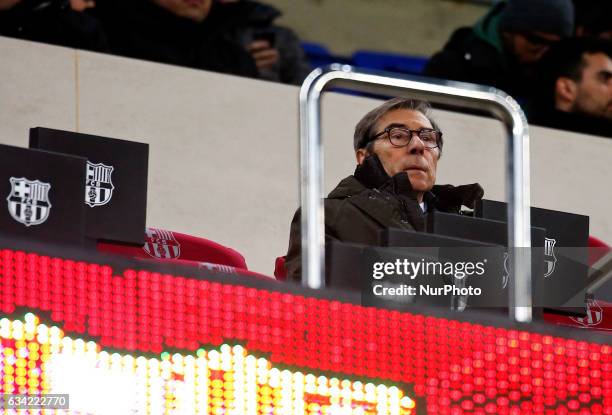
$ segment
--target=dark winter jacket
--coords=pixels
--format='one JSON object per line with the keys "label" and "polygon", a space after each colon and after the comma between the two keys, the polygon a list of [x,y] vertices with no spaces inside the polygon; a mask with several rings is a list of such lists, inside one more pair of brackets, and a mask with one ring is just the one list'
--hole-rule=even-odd
{"label": "dark winter jacket", "polygon": [[612,138],[612,120],[601,117],[595,117],[579,113],[573,113],[552,109],[554,110],[543,111],[537,112],[533,110],[529,120],[531,124],[539,125],[547,127],[576,132],[595,135]]}
{"label": "dark winter jacket", "polygon": [[[388,228],[395,228],[420,231],[426,231],[426,215],[420,207],[407,175],[403,172],[391,177],[386,174],[378,157],[374,155],[367,158],[362,165],[357,166],[354,174],[342,180],[324,201],[325,215],[325,231],[326,241],[336,241],[374,245],[379,245],[379,231]],[[476,200],[481,199],[484,193],[480,185],[473,184],[455,187],[450,185],[434,186],[432,190],[423,196],[429,213],[434,210],[446,212],[458,213],[462,205],[473,207]],[[300,280],[301,275],[301,254],[300,213],[298,209],[291,224],[289,247],[285,263],[288,279]]]}
{"label": "dark winter jacket", "polygon": [[75,48],[103,52],[108,51],[108,44],[105,36],[97,19],[85,12],[78,12],[71,9],[68,0],[24,0],[11,8],[0,12],[0,35],[5,36]]}
{"label": "dark winter jacket", "polygon": [[[301,83],[310,70],[296,35],[288,29],[273,25],[273,21],[280,16],[280,12],[274,8],[252,1],[244,1],[228,3],[213,3],[209,14],[201,23],[177,16],[148,0],[98,0],[96,11],[108,35],[112,52],[124,56],[195,68],[289,83]],[[274,46],[279,50],[280,62],[273,68],[260,73],[247,47],[259,34],[274,39]]]}
{"label": "dark winter jacket", "polygon": [[301,46],[299,38],[291,29],[275,25],[274,21],[281,16],[281,12],[272,6],[249,0],[226,4],[225,16],[231,23],[226,26],[232,28],[231,36],[242,44],[245,48],[254,40],[261,38],[272,40],[272,47],[278,49],[280,57],[279,61],[274,67],[259,72],[259,78],[291,84],[301,84],[312,69]]}
{"label": "dark winter jacket", "polygon": [[534,83],[526,67],[521,67],[511,55],[505,51],[499,27],[501,14],[506,4],[500,3],[473,27],[464,27],[456,30],[442,50],[431,57],[424,71],[424,75],[445,79],[481,84],[495,87],[504,91],[520,101],[524,101],[534,87]]}
{"label": "dark winter jacket", "polygon": [[124,56],[189,67],[239,75],[255,77],[258,75],[256,66],[250,55],[239,42],[230,35],[232,28],[227,26],[228,22],[225,5],[214,3],[209,14],[205,20],[199,23],[173,14],[148,0],[98,0],[96,8],[96,13],[102,23],[107,34],[112,52]]}

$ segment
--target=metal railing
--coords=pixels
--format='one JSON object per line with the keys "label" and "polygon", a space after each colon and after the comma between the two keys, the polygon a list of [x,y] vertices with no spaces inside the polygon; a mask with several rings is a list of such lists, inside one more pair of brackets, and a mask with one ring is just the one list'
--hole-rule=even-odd
{"label": "metal railing", "polygon": [[[474,109],[488,112],[503,123],[507,131],[506,188],[508,207],[508,247],[531,247],[530,226],[529,135],[525,115],[515,100],[504,92],[491,87],[472,84],[358,69],[347,65],[333,64],[326,68],[315,69],[305,80],[300,91],[300,174],[302,269],[302,281],[304,285],[316,289],[324,287],[325,277],[325,248],[323,194],[323,176],[324,170],[321,131],[321,95],[327,89],[336,87],[381,95],[406,95],[459,109]],[[510,270],[511,274],[509,295],[510,315],[515,321],[528,322],[532,319],[531,260],[525,249],[510,249]]]}

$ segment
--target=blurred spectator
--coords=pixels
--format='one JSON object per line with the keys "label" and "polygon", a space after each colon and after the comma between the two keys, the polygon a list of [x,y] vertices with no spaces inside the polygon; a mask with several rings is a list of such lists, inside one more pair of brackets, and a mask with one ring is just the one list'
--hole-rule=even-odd
{"label": "blurred spectator", "polygon": [[292,32],[270,25],[279,14],[276,10],[252,1],[236,2],[218,2],[211,0],[100,0],[96,11],[107,32],[112,52],[130,57],[244,76],[257,77],[287,82],[301,82],[302,72],[299,54],[294,50],[300,46]]}
{"label": "blurred spectator", "polygon": [[220,2],[225,4],[228,9],[228,15],[231,20],[237,20],[238,24],[228,25],[238,29],[234,34],[251,54],[259,71],[260,78],[285,83],[300,84],[312,69],[300,44],[300,40],[291,29],[280,26],[274,25],[274,21],[281,16],[281,12],[274,7],[253,1],[247,0],[225,0]]}
{"label": "blurred spectator", "polygon": [[257,69],[252,58],[237,41],[228,37],[221,10],[209,0],[98,0],[96,14],[101,21],[108,36],[111,52],[130,57],[177,65],[247,76],[257,76]]}
{"label": "blurred spectator", "polygon": [[574,0],[576,12],[576,28],[575,32],[576,36],[585,36],[598,37],[604,39],[612,40],[612,1],[608,0]]}
{"label": "blurred spectator", "polygon": [[536,102],[530,116],[530,122],[556,128],[612,137],[612,42],[594,38],[576,38],[563,41],[554,46],[541,61],[540,75],[543,92]]}
{"label": "blurred spectator", "polygon": [[95,7],[95,1],[93,0],[70,0],[70,4],[72,9],[79,12],[82,12],[88,9]]}
{"label": "blurred spectator", "polygon": [[94,1],[90,0],[0,0],[0,35],[82,49],[98,51],[106,51],[108,47],[106,38],[97,20],[83,11],[95,5]]}
{"label": "blurred spectator", "polygon": [[511,0],[497,4],[472,28],[464,27],[455,31],[443,49],[432,57],[425,68],[425,75],[494,86],[521,100],[528,96],[534,87],[533,77],[535,64],[552,44],[573,34],[574,18],[574,9],[571,0]]}

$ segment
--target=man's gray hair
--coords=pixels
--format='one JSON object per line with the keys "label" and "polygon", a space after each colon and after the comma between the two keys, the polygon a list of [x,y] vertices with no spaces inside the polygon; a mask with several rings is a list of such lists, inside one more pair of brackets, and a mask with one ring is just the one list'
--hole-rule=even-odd
{"label": "man's gray hair", "polygon": [[[423,114],[430,122],[433,128],[440,131],[438,124],[430,117],[431,106],[428,102],[409,98],[398,97],[387,101],[369,112],[359,121],[355,128],[354,139],[354,147],[355,151],[366,146],[371,142],[373,134],[378,133],[373,130],[378,121],[386,114],[392,111],[403,109],[417,111]],[[442,135],[440,136],[439,143],[439,154],[441,155],[443,143]]]}

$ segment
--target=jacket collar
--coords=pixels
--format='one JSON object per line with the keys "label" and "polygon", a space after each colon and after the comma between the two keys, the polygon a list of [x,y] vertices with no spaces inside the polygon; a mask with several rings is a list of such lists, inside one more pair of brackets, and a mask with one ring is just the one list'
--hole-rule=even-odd
{"label": "jacket collar", "polygon": [[[367,189],[375,188],[389,191],[399,196],[403,196],[416,201],[416,196],[408,178],[405,174],[401,173],[390,178],[385,171],[379,158],[375,154],[366,158],[362,164],[356,167],[354,175],[346,178],[327,196],[331,199],[341,199],[356,195]],[[432,189],[424,194],[423,200],[427,205],[428,210],[435,209],[446,212],[459,212],[461,205],[473,208],[476,201],[482,199],[484,191],[478,183],[458,186],[448,185],[434,185]]]}
{"label": "jacket collar", "polygon": [[362,164],[357,166],[354,175],[354,177],[368,188],[376,188],[388,191],[399,196],[403,196],[416,201],[416,195],[411,185],[410,181],[405,173],[399,173],[392,177],[387,174],[380,160],[376,154],[367,157]]}
{"label": "jacket collar", "polygon": [[[354,177],[368,188],[379,188],[381,187],[390,180],[390,176],[386,172],[379,158],[376,154],[372,154],[364,159],[363,163],[357,166],[354,173]],[[412,190],[408,182],[409,190]]]}

